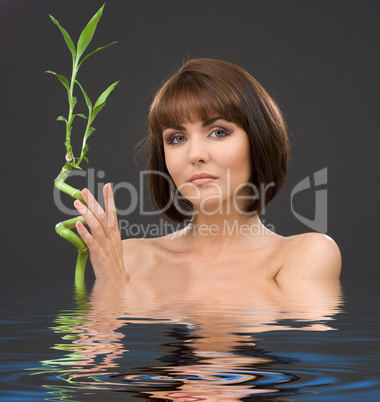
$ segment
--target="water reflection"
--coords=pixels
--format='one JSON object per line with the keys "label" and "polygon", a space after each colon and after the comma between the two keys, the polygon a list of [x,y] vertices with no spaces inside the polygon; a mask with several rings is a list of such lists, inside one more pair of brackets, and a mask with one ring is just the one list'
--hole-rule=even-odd
{"label": "water reflection", "polygon": [[159,282],[156,278],[152,283],[137,284],[120,282],[108,283],[96,282],[88,298],[82,290],[77,293],[77,308],[59,313],[53,328],[61,337],[64,342],[53,347],[65,353],[64,357],[41,362],[44,368],[40,373],[60,380],[45,386],[57,396],[50,400],[68,399],[68,393],[106,391],[128,392],[149,399],[171,401],[215,401],[220,400],[237,401],[250,396],[268,395],[287,396],[297,393],[299,387],[289,385],[299,380],[298,373],[292,373],[290,365],[294,359],[290,356],[276,356],[275,352],[265,349],[262,342],[268,333],[275,331],[332,331],[334,317],[341,309],[341,289],[339,283],[321,284],[307,284],[281,287],[275,282],[246,282],[233,285],[215,281],[211,284],[192,281],[184,283],[176,280]]}

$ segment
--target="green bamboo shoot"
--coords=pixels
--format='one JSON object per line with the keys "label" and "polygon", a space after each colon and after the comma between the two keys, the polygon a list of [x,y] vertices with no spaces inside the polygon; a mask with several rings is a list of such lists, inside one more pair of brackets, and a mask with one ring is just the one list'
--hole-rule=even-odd
{"label": "green bamboo shoot", "polygon": [[[65,123],[66,133],[65,142],[66,152],[65,159],[66,161],[58,176],[54,181],[54,185],[61,191],[80,201],[85,204],[80,191],[65,183],[72,169],[81,169],[80,165],[83,159],[88,163],[88,159],[86,155],[89,149],[87,143],[88,138],[96,130],[91,126],[95,118],[105,105],[108,97],[115,87],[118,82],[113,83],[102,93],[93,105],[92,102],[81,84],[78,82],[77,77],[79,69],[85,60],[99,51],[117,43],[113,42],[105,46],[100,47],[83,57],[84,53],[91,41],[95,32],[98,23],[102,15],[104,4],[88,23],[81,33],[76,47],[68,33],[59,23],[54,17],[50,16],[51,20],[59,29],[63,36],[72,57],[72,71],[70,80],[64,76],[51,71],[46,71],[47,73],[55,75],[66,89],[69,107],[67,117],[60,116],[56,119]],[[85,224],[84,219],[80,216],[74,218],[61,222],[56,225],[56,231],[60,236],[69,241],[78,249],[78,253],[75,276],[75,282],[78,286],[84,279],[84,273],[88,254],[88,250],[86,245],[80,237],[70,229],[75,228],[75,224],[79,221]],[[83,138],[82,147],[79,156],[75,157],[71,143],[71,138],[73,122],[76,117],[84,118],[87,122]],[[78,100],[74,95],[74,91],[77,87],[82,94],[88,108],[87,115],[80,113],[74,115],[74,109]]]}

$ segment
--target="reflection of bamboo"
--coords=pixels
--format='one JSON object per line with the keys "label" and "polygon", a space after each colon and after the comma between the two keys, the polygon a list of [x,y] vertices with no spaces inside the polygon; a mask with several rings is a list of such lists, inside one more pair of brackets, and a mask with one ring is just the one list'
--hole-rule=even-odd
{"label": "reflection of bamboo", "polygon": [[[87,143],[88,138],[95,130],[91,125],[96,116],[103,108],[109,95],[118,83],[116,82],[109,86],[100,96],[94,105],[93,105],[84,89],[76,79],[80,67],[85,60],[99,51],[115,43],[113,42],[105,46],[99,48],[82,58],[83,54],[90,43],[102,14],[104,4],[86,26],[80,36],[76,47],[69,34],[59,23],[54,17],[50,16],[51,19],[61,32],[65,40],[67,46],[72,55],[72,73],[70,81],[64,76],[51,71],[46,72],[56,76],[66,89],[68,97],[69,108],[68,117],[59,116],[57,120],[65,122],[66,126],[66,138],[65,142],[66,150],[66,163],[53,183],[57,188],[85,204],[80,191],[66,184],[65,181],[71,172],[72,168],[81,169],[79,166],[84,158],[88,163],[86,155],[89,149]],[[78,256],[76,265],[75,282],[83,281],[85,267],[88,255],[88,251],[87,247],[80,237],[71,231],[75,226],[76,222],[80,222],[85,223],[81,216],[61,222],[56,225],[56,231],[60,236],[69,241],[77,247],[78,251]],[[76,159],[74,156],[71,141],[72,124],[76,116],[80,117],[87,120],[80,156]],[[88,116],[81,114],[74,114],[74,108],[78,100],[74,95],[74,88],[77,83],[83,95],[88,108]]]}
{"label": "reflection of bamboo", "polygon": [[87,321],[86,316],[89,309],[88,299],[85,287],[75,286],[76,309],[66,311],[58,315],[54,322],[56,325],[49,328],[55,331],[53,332],[64,334],[62,339],[71,341],[73,343],[57,344],[52,347],[57,350],[62,350],[69,353],[62,358],[50,360],[41,361],[41,364],[47,368],[49,372],[60,373],[65,373],[75,371],[79,371],[79,368],[71,368],[68,370],[60,370],[59,367],[64,366],[76,366],[83,363],[85,356],[82,352],[81,348],[76,347],[74,342],[80,338],[80,328],[81,324]]}
{"label": "reflection of bamboo", "polygon": [[[120,327],[123,323],[115,313],[113,321],[106,310],[106,319],[111,329],[105,332],[103,325],[99,325],[99,312],[92,312],[89,300],[84,286],[76,285],[76,308],[59,314],[54,321],[56,325],[50,328],[57,333],[63,334],[62,339],[71,343],[62,343],[54,345],[53,349],[67,352],[62,358],[40,361],[45,369],[34,374],[50,373],[59,374],[59,378],[75,388],[87,388],[96,389],[108,385],[113,386],[122,384],[93,381],[89,379],[107,373],[107,375],[118,374],[118,371],[111,372],[110,369],[119,367],[115,360],[123,354],[125,350],[120,340],[125,336],[114,329]],[[96,361],[100,355],[104,356],[103,362]],[[86,381],[80,381],[81,377]]]}

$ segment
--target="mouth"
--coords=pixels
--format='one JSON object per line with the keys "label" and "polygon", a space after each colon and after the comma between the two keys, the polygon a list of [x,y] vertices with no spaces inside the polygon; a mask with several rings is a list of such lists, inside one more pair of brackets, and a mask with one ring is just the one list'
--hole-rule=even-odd
{"label": "mouth", "polygon": [[213,175],[206,173],[201,173],[199,174],[195,174],[188,179],[189,182],[195,185],[202,185],[207,184],[217,179],[217,177]]}

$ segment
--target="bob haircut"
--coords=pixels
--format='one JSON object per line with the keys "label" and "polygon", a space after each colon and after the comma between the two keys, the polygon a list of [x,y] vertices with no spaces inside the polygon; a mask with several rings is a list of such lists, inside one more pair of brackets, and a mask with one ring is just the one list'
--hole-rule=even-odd
{"label": "bob haircut", "polygon": [[149,112],[149,132],[147,140],[148,154],[148,169],[151,173],[148,177],[149,192],[155,208],[163,215],[175,222],[183,223],[190,220],[193,209],[191,202],[181,197],[177,202],[179,209],[173,204],[173,192],[176,188],[166,168],[162,134],[166,128],[190,122],[204,121],[217,116],[235,124],[247,133],[250,146],[251,173],[250,184],[255,190],[255,197],[245,210],[248,215],[258,214],[277,194],[287,177],[289,154],[289,143],[287,131],[283,116],[278,106],[259,83],[243,69],[233,64],[218,59],[194,59],[187,62],[165,82],[154,98]]}

